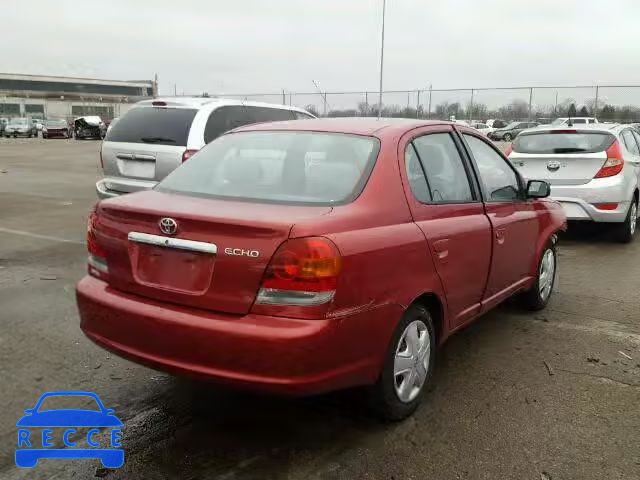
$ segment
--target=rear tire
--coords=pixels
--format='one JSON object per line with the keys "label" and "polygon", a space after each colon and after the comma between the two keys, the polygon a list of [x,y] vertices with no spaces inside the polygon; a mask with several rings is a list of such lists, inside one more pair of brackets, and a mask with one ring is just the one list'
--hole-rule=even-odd
{"label": "rear tire", "polygon": [[527,291],[520,294],[517,298],[521,306],[527,310],[536,311],[544,309],[547,305],[552,294],[555,283],[557,268],[557,253],[554,241],[550,241],[544,249],[538,264],[536,280],[532,288]]}
{"label": "rear tire", "polygon": [[614,229],[614,236],[617,241],[621,243],[631,243],[635,237],[637,229],[638,199],[634,196],[629,208],[624,222],[619,224],[615,224]]}
{"label": "rear tire", "polygon": [[435,360],[435,330],[430,312],[421,305],[412,305],[406,310],[393,335],[386,355],[380,376],[376,384],[370,388],[370,399],[373,410],[381,418],[388,421],[399,421],[413,414],[419,405],[432,376]]}
{"label": "rear tire", "polygon": [[503,136],[503,140],[507,142],[510,142],[512,139],[512,135],[508,133],[507,133]]}

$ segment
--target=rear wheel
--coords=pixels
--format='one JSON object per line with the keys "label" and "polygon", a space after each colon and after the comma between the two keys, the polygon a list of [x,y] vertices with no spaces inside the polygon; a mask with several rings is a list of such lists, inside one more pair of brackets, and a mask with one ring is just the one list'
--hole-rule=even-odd
{"label": "rear wheel", "polygon": [[404,314],[394,333],[389,349],[386,355],[381,374],[377,382],[372,388],[372,405],[377,414],[386,420],[401,420],[412,414],[420,403],[425,387],[429,383],[433,369],[435,357],[435,332],[431,315],[427,309],[419,305],[412,305]]}
{"label": "rear wheel", "polygon": [[557,254],[555,244],[551,240],[543,252],[538,267],[536,280],[531,289],[521,294],[518,299],[521,305],[528,310],[540,310],[545,308],[550,298],[554,288],[557,268]]}
{"label": "rear wheel", "polygon": [[510,142],[512,139],[513,138],[511,134],[510,133],[507,133],[503,136],[503,140],[507,142]]}
{"label": "rear wheel", "polygon": [[614,227],[614,233],[616,240],[622,243],[630,243],[635,237],[637,227],[638,205],[638,200],[635,196],[631,203],[626,217],[624,222],[620,224],[616,224]]}

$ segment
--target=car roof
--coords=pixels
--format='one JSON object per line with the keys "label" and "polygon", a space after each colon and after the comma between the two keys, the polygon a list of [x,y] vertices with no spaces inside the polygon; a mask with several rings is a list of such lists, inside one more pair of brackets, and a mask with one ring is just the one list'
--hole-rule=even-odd
{"label": "car roof", "polygon": [[337,118],[322,118],[275,122],[271,122],[248,125],[232,130],[233,132],[246,131],[264,131],[275,130],[298,131],[312,131],[334,133],[342,133],[373,136],[383,131],[388,132],[402,132],[423,126],[436,125],[455,125],[461,128],[466,126],[447,121],[394,118],[352,117],[339,117]]}
{"label": "car roof", "polygon": [[304,109],[290,105],[266,103],[267,102],[256,102],[237,99],[210,97],[159,97],[152,99],[138,102],[132,107],[152,107],[155,102],[164,102],[167,107],[201,109],[208,108],[212,109],[219,106],[234,105],[241,105],[257,107],[277,108],[307,113]]}
{"label": "car roof", "polygon": [[[573,130],[579,131],[600,132],[606,133],[624,127],[624,125],[616,124],[609,124],[599,123],[597,124],[577,124],[570,127],[566,125],[546,126],[540,126],[526,130],[522,133],[545,132]],[[576,116],[571,118],[577,118]]]}

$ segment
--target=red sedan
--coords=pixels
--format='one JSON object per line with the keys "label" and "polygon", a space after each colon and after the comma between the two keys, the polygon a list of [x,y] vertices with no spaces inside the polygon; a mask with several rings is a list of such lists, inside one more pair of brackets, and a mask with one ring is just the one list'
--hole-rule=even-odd
{"label": "red sedan", "polygon": [[43,125],[42,131],[42,135],[44,139],[55,138],[71,138],[72,134],[72,130],[69,126],[65,120],[46,120]]}
{"label": "red sedan", "polygon": [[281,393],[312,394],[355,386],[369,386],[372,404],[387,418],[400,419],[414,412],[433,370],[436,348],[450,335],[514,294],[529,309],[543,309],[551,297],[556,273],[555,235],[567,224],[561,206],[547,197],[550,185],[536,180],[526,183],[497,148],[473,129],[451,123],[381,119],[319,119],[254,125],[240,128],[215,140],[165,179],[153,190],[101,201],[89,218],[87,243],[89,252],[88,275],[76,286],[82,331],[94,342],[129,359],[170,372],[198,376],[233,385]]}

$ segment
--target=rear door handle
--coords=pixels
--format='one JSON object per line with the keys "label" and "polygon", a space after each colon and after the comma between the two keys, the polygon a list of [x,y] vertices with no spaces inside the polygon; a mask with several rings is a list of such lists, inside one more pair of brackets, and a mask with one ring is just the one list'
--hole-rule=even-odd
{"label": "rear door handle", "polygon": [[505,239],[506,229],[502,228],[500,228],[495,230],[495,236],[497,243],[501,245],[504,243]]}
{"label": "rear door handle", "polygon": [[436,253],[438,260],[445,262],[449,254],[449,239],[441,239],[433,242],[433,247]]}

